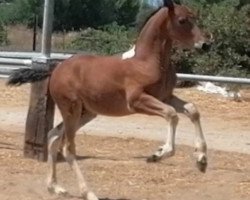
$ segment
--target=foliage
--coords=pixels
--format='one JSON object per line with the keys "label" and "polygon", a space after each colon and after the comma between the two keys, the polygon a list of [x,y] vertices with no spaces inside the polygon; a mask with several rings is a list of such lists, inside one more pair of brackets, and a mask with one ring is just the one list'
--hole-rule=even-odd
{"label": "foliage", "polygon": [[[116,21],[118,24],[128,26],[133,23],[139,8],[139,0],[56,0],[54,14],[55,14],[54,21],[54,30],[78,30],[82,28],[88,27],[92,27],[96,28]],[[0,4],[0,18],[4,20],[5,23],[20,23],[30,25],[34,22],[33,21],[34,15],[38,15],[39,22],[39,26],[42,26],[43,4],[44,1],[40,0],[10,0],[11,4]]]}
{"label": "foliage", "polygon": [[42,9],[43,1],[37,0],[13,0],[8,2],[11,2],[9,3],[0,5],[0,17],[5,24],[9,24],[20,23],[30,25],[33,21],[34,15],[38,15],[39,16],[39,20],[41,23],[42,17]]}
{"label": "foliage", "polygon": [[226,75],[231,76],[241,76],[245,77],[250,75],[250,37],[249,15],[250,5],[243,6],[240,11],[236,10],[231,4],[237,5],[237,1],[230,0],[226,0],[216,4],[206,5],[201,14],[201,18],[200,23],[206,30],[213,34],[214,38],[214,42],[209,52],[202,53],[200,52],[196,52],[192,54],[189,53],[184,56],[188,57],[186,64],[189,65],[192,63],[192,70],[194,73],[201,74]]}
{"label": "foliage", "polygon": [[130,48],[134,35],[133,31],[130,29],[128,29],[124,26],[120,26],[116,23],[112,23],[112,24],[102,27],[98,29],[89,28],[81,32],[80,36],[78,37],[67,46],[67,49],[95,53],[105,55],[111,55],[126,51]]}
{"label": "foliage", "polygon": [[77,30],[82,28],[89,27],[96,28],[116,21],[120,25],[129,26],[134,20],[139,8],[139,1],[129,0],[69,0],[62,0],[56,1],[55,10],[55,27],[57,30],[64,29],[69,30],[73,28]]}
{"label": "foliage", "polygon": [[7,33],[4,26],[2,22],[0,20],[0,46],[3,45],[7,44],[8,40],[7,39]]}
{"label": "foliage", "polygon": [[120,25],[130,25],[134,24],[135,20],[135,18],[139,10],[140,5],[139,0],[119,0],[121,1],[116,1],[116,17],[115,21]]}

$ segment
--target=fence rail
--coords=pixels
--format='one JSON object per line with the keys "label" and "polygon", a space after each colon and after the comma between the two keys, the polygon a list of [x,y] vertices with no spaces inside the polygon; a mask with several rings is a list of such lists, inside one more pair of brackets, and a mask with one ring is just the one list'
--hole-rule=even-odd
{"label": "fence rail", "polygon": [[199,75],[189,74],[185,74],[177,73],[177,76],[179,80],[194,81],[206,81],[222,83],[240,84],[248,85],[249,84],[250,86],[250,79],[244,78],[227,77],[217,76]]}
{"label": "fence rail", "polygon": [[[43,56],[42,53],[38,52],[15,52],[1,51],[0,54],[0,58],[21,59],[32,59],[37,57],[41,57]],[[51,57],[52,59],[63,60],[68,58],[72,56],[74,54],[62,53],[51,53]],[[86,52],[80,52],[84,54]]]}
{"label": "fence rail", "polygon": [[[5,79],[10,75],[13,70],[26,67],[31,67],[32,63],[32,60],[41,57],[43,57],[42,53],[36,52],[15,52],[1,51],[0,54],[0,78]],[[51,58],[59,61],[62,60],[64,60],[72,56],[74,54],[56,53],[52,53],[51,56]]]}
{"label": "fence rail", "polygon": [[[16,69],[27,67],[31,67],[32,63],[32,59],[42,56],[42,54],[41,53],[31,52],[0,52],[0,78],[8,78],[12,71]],[[242,84],[246,85],[250,85],[250,79],[246,78],[237,78],[231,77],[213,76],[201,75],[187,74],[177,73],[177,76],[179,80],[193,81],[208,81],[222,83]],[[74,54],[53,53],[52,52],[51,57],[51,58],[57,60],[63,60],[68,58],[72,56]]]}
{"label": "fence rail", "polygon": [[0,64],[3,65],[3,64],[7,65],[11,65],[18,66],[18,65],[31,66],[32,62],[32,60],[30,59],[21,59],[5,58],[1,58],[0,56]]}

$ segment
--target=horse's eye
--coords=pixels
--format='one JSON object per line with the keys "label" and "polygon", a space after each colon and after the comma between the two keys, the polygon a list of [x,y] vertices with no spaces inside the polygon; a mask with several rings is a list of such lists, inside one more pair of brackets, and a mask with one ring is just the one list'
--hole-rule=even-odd
{"label": "horse's eye", "polygon": [[188,19],[183,18],[179,19],[179,24],[183,25],[184,24],[188,21],[186,20]]}

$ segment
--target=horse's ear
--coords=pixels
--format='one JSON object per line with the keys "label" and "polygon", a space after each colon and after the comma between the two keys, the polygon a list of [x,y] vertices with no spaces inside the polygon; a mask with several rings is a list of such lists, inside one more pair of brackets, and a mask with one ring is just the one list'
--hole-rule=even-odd
{"label": "horse's ear", "polygon": [[172,0],[163,0],[164,2],[164,6],[169,8],[169,10],[174,10],[174,4]]}

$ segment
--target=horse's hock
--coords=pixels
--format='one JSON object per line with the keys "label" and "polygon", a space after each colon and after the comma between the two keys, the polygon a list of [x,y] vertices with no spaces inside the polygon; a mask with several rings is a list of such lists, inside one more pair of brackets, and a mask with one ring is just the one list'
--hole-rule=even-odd
{"label": "horse's hock", "polygon": [[[24,156],[30,158],[36,159],[40,161],[47,161],[47,134],[49,130],[53,127],[54,117],[54,112],[55,108],[54,103],[50,95],[48,88],[49,78],[44,81],[36,82],[31,85],[31,89],[30,100],[27,118],[26,123],[25,133]],[[39,59],[33,60],[32,68],[50,68],[54,66],[50,59]]]}

